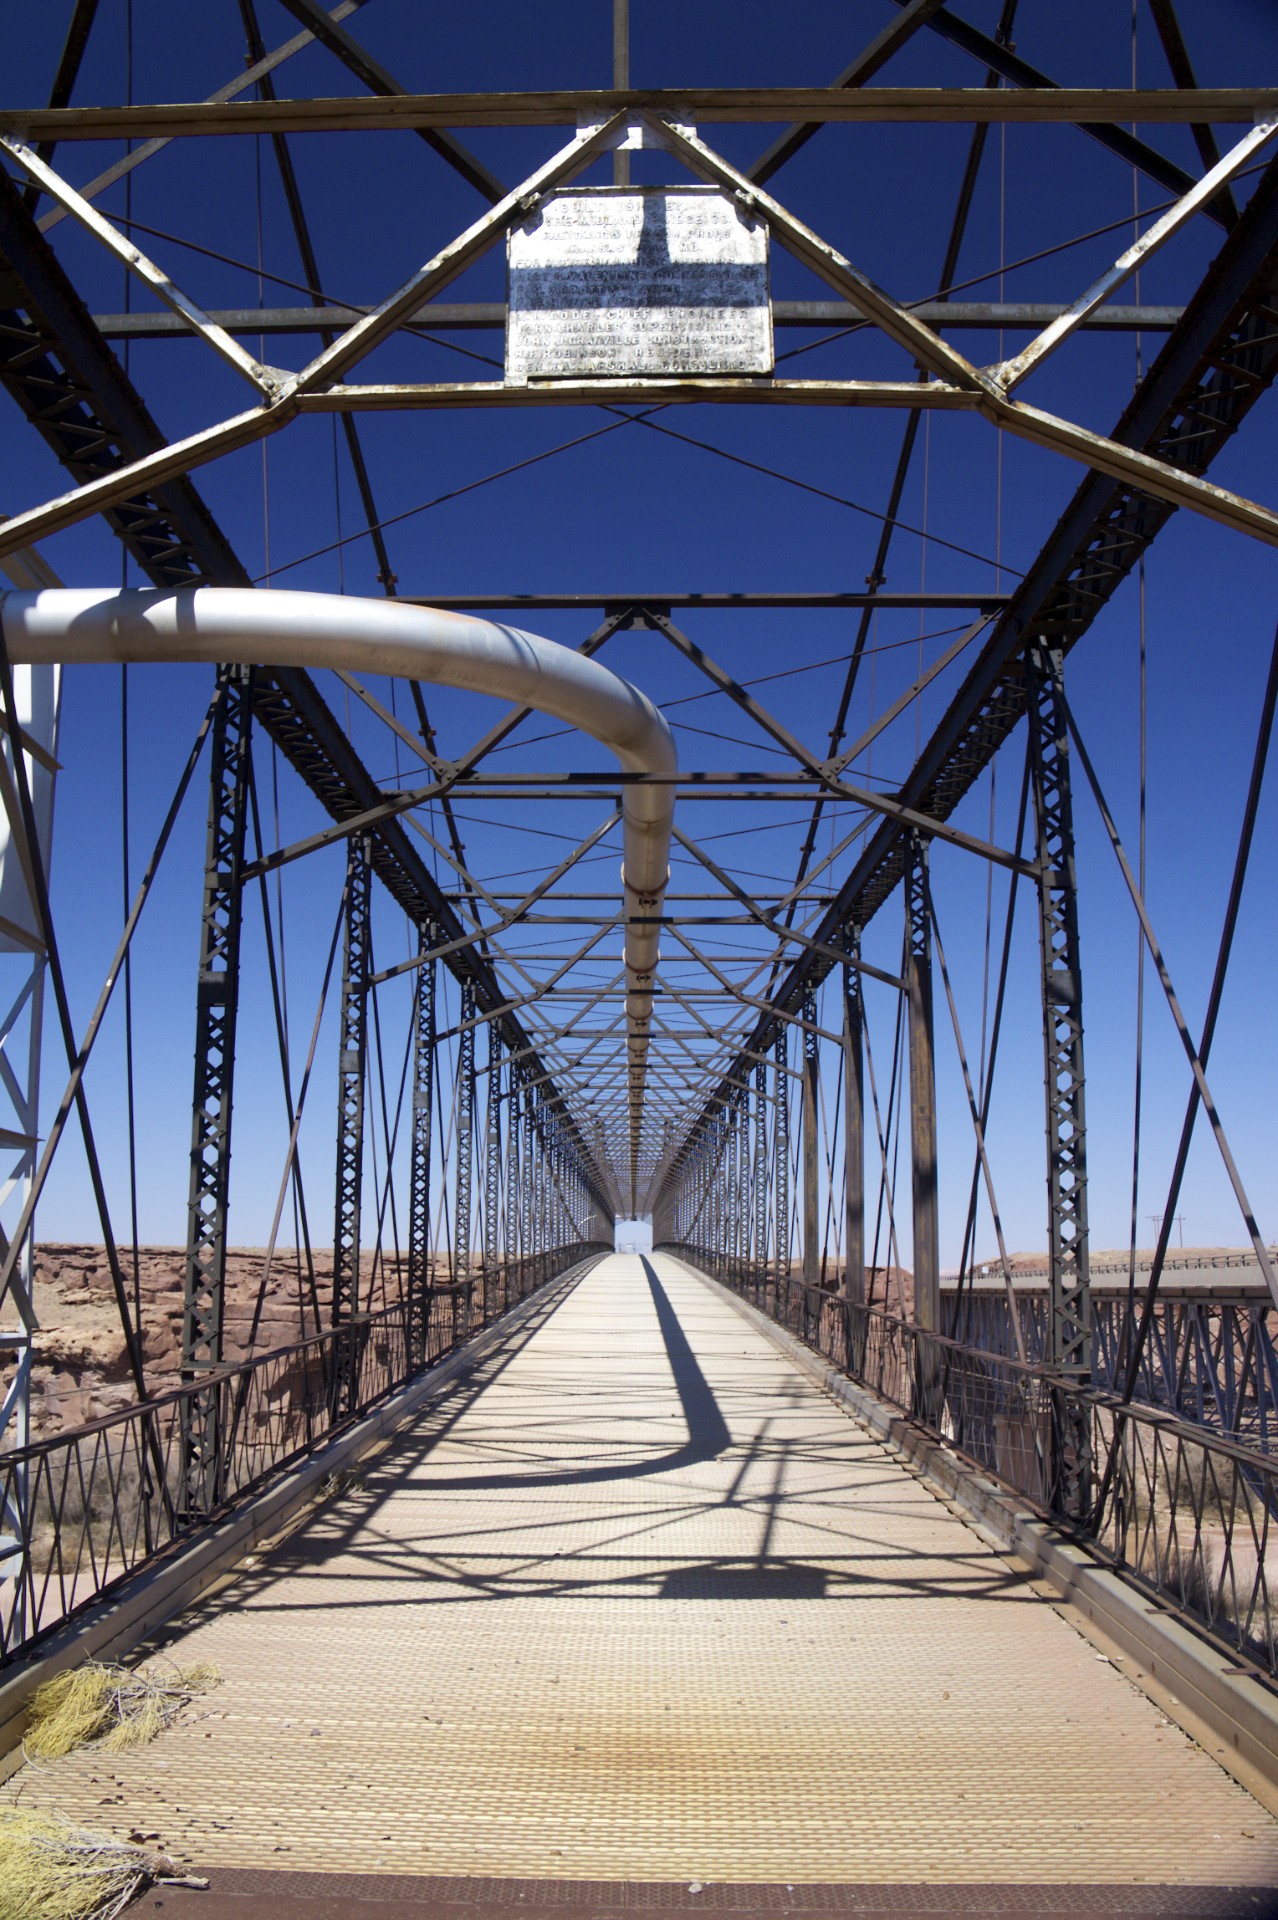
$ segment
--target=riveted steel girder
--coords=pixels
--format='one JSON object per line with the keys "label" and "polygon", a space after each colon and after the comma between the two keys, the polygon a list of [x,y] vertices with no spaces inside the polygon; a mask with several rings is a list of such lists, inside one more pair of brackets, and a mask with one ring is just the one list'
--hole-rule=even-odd
{"label": "riveted steel girder", "polygon": [[[948,820],[1026,711],[1024,652],[1029,641],[1045,637],[1065,655],[1080,640],[1176,509],[1133,485],[1093,471],[1084,478],[1035,562],[991,628],[989,639],[921,752],[898,797],[902,803],[939,820]],[[1197,291],[1109,437],[1202,476],[1216,457],[1278,375],[1278,161],[1270,163]],[[903,880],[909,829],[885,819],[820,921],[808,930],[813,943],[795,960],[773,998],[782,1013],[798,1011],[805,992],[827,975],[834,963],[816,948],[838,943],[849,924],[864,927]],[[770,1012],[762,1016],[724,1075],[722,1089],[742,1077],[754,1055],[771,1044],[779,1022]]]}
{"label": "riveted steel girder", "polygon": [[[167,440],[97,326],[8,174],[0,168],[0,381],[76,483],[83,486],[164,447]],[[158,586],[251,586],[251,578],[189,478],[180,477],[111,506],[103,516],[146,578]],[[329,813],[339,823],[376,805],[382,795],[307,673],[282,669],[254,676],[254,716]],[[434,924],[441,943],[463,939],[465,929],[399,823],[388,819],[370,836],[372,869],[416,925]],[[500,1006],[505,998],[484,956],[465,945],[448,956],[450,972],[471,982],[481,1011]],[[510,1052],[538,1057],[528,1034],[513,1013],[499,1015],[501,1037]],[[610,1210],[594,1186],[590,1157],[570,1121],[570,1136],[606,1215]],[[548,1076],[546,1099],[556,1105],[562,1098]]]}
{"label": "riveted steel girder", "polygon": [[[242,880],[248,803],[253,702],[253,669],[225,667],[221,673],[221,697],[212,730],[210,792],[196,1005],[195,1062],[182,1343],[182,1378],[196,1382],[222,1364],[232,1108],[242,915]],[[189,1519],[210,1513],[222,1500],[222,1444],[216,1392],[183,1400],[181,1444],[181,1511]]]}

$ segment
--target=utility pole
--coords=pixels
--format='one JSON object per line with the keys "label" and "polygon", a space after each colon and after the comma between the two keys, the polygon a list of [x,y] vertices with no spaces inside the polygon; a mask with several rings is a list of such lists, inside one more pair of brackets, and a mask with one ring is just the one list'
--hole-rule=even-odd
{"label": "utility pole", "polygon": [[[1165,1215],[1158,1213],[1146,1215],[1153,1228],[1156,1243],[1161,1232]],[[1178,1247],[1183,1250],[1183,1224],[1185,1216],[1176,1213],[1172,1218],[1178,1232]]]}

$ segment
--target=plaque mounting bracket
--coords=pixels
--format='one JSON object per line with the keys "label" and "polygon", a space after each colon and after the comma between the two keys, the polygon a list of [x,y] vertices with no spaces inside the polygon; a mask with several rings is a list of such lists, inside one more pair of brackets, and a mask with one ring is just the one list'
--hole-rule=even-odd
{"label": "plaque mounting bracket", "polygon": [[[636,117],[630,119],[603,144],[606,149],[620,151],[647,149],[665,149],[670,145],[663,132],[664,123],[654,118]],[[606,124],[606,118],[597,114],[586,113],[577,115],[577,131],[579,137],[596,133]],[[676,133],[685,137],[696,137],[696,125],[672,119],[668,124]]]}

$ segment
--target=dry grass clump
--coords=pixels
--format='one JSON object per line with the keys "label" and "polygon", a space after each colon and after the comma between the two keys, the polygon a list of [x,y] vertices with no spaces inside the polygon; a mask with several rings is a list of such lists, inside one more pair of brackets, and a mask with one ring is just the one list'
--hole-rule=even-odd
{"label": "dry grass clump", "polygon": [[364,1487],[363,1473],[355,1468],[339,1468],[327,1477],[321,1486],[320,1495],[321,1499],[339,1498],[345,1495],[362,1492]]}
{"label": "dry grass clump", "polygon": [[140,1891],[153,1884],[208,1885],[176,1875],[173,1862],[167,1855],[75,1827],[53,1812],[0,1805],[0,1915],[5,1920],[114,1920]]}
{"label": "dry grass clump", "polygon": [[[33,1697],[24,1748],[28,1758],[56,1759],[91,1741],[99,1741],[106,1750],[117,1751],[149,1742],[199,1695],[221,1680],[217,1668],[207,1663],[160,1674],[141,1667],[134,1670],[90,1662],[62,1673],[43,1683]],[[6,1910],[0,1903],[0,1916],[7,1920]]]}

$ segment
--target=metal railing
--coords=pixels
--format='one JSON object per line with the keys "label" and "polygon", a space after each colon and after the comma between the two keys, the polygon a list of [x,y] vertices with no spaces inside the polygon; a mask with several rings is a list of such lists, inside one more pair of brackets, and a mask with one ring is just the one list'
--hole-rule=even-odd
{"label": "metal railing", "polygon": [[[1274,1310],[1268,1300],[1170,1294],[1157,1301],[1138,1371],[1133,1398],[1265,1450],[1278,1448],[1278,1354],[1274,1339]],[[1139,1293],[1133,1306],[1123,1294],[1105,1294],[1092,1289],[1092,1379],[1095,1386],[1120,1392],[1125,1382],[1133,1333],[1142,1308]],[[1007,1300],[1003,1293],[942,1293],[943,1329],[964,1345],[1010,1355],[1016,1350]],[[1021,1292],[1018,1286],[1017,1312],[1029,1359],[1040,1360],[1046,1350],[1049,1306],[1046,1292]]]}
{"label": "metal railing", "polygon": [[1278,1457],[1149,1405],[1122,1405],[1117,1396],[1001,1354],[927,1332],[899,1317],[776,1273],[735,1275],[709,1249],[672,1245],[667,1250],[708,1271],[831,1362],[1005,1486],[1111,1567],[1157,1596],[1245,1664],[1278,1679]]}
{"label": "metal railing", "polygon": [[[215,1372],[138,1405],[0,1455],[0,1511],[25,1516],[21,1535],[0,1540],[0,1666],[10,1662],[131,1575],[174,1550],[241,1499],[421,1374],[524,1298],[607,1249],[584,1243],[477,1271],[470,1279],[436,1287],[418,1303],[401,1303],[351,1319],[299,1342]],[[206,1510],[192,1513],[182,1440],[195,1428],[216,1435],[216,1499]]]}

